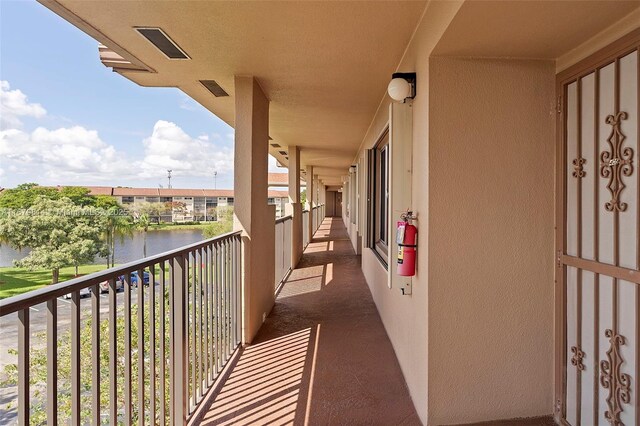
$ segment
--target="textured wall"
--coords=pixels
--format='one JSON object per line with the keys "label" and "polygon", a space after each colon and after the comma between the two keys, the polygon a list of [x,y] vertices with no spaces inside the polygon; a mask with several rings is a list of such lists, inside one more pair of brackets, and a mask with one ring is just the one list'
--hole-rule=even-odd
{"label": "textured wall", "polygon": [[555,114],[554,109],[554,62],[548,61],[431,58],[430,66],[429,209],[429,424],[447,424],[548,414],[552,413],[553,377],[553,267]]}
{"label": "textured wall", "polygon": [[234,229],[243,231],[243,276],[248,286],[243,293],[245,317],[243,337],[245,342],[250,342],[255,336],[262,324],[264,316],[270,312],[274,304],[275,258],[274,250],[275,230],[273,223],[275,215],[275,205],[267,205],[267,192],[269,113],[269,102],[254,77],[235,77],[236,126],[235,131],[235,166],[234,175],[235,194],[234,207]]}
{"label": "textured wall", "polygon": [[[409,296],[403,296],[398,288],[388,288],[387,272],[371,249],[364,248],[362,252],[362,268],[378,310],[395,351],[417,412],[423,423],[427,424],[429,387],[427,370],[429,365],[427,324],[428,312],[428,281],[429,249],[428,245],[429,191],[428,161],[429,145],[429,56],[433,48],[462,3],[451,1],[447,2],[430,2],[422,20],[398,67],[398,72],[417,72],[417,95],[413,102],[413,157],[412,208],[419,217],[417,225],[419,234],[417,261],[417,273],[413,280],[413,293]],[[385,96],[362,144],[362,150],[373,147],[389,119],[389,97]],[[364,178],[360,190],[365,193]]]}

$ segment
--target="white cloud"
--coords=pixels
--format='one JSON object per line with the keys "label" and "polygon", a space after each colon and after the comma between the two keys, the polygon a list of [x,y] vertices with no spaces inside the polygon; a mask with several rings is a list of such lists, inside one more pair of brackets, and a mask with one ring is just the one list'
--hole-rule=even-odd
{"label": "white cloud", "polygon": [[97,132],[79,126],[50,130],[40,127],[29,133],[18,129],[0,130],[0,156],[4,165],[22,170],[28,170],[30,175],[35,179],[43,177],[54,179],[68,179],[72,180],[85,179],[106,181],[126,172],[127,168],[123,156],[117,152],[113,146],[107,144],[100,139]]}
{"label": "white cloud", "polygon": [[27,116],[38,118],[42,117],[46,115],[46,111],[39,103],[30,103],[24,93],[18,89],[12,90],[8,81],[2,80],[0,83],[0,129],[20,128],[22,124],[20,117]]}
{"label": "white cloud", "polygon": [[174,123],[162,120],[158,120],[154,126],[151,136],[143,140],[145,155],[141,165],[142,172],[140,177],[147,178],[164,176],[167,169],[172,169],[174,175],[179,176],[210,177],[216,171],[221,174],[233,171],[233,149],[218,146],[204,138],[195,138],[190,136]]}
{"label": "white cloud", "polygon": [[48,112],[39,104],[29,102],[26,95],[17,89],[11,90],[8,81],[0,81],[2,111],[0,133],[0,176],[14,184],[20,180],[35,181],[44,184],[88,184],[100,183],[116,185],[121,182],[154,180],[166,177],[166,169],[172,169],[175,176],[211,179],[215,171],[220,179],[233,172],[233,146],[221,134],[191,136],[174,123],[162,120],[156,121],[150,136],[140,138],[144,151],[143,156],[131,157],[102,140],[97,131],[78,126],[63,127],[56,129],[39,127],[31,131],[22,128],[21,117],[41,118]]}

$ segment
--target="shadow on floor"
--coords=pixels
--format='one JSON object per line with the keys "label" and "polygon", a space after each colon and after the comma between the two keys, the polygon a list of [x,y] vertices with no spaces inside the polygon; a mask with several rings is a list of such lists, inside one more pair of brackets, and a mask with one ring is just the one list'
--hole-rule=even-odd
{"label": "shadow on floor", "polygon": [[394,352],[376,309],[360,267],[360,257],[355,255],[340,218],[327,218],[314,236],[297,268],[293,270],[278,297],[274,308],[252,344],[246,348],[200,424],[209,425],[350,425],[420,425]]}

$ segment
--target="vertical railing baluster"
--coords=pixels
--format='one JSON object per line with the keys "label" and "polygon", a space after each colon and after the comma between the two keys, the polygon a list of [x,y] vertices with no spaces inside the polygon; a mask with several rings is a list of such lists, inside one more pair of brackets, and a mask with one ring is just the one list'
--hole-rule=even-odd
{"label": "vertical railing baluster", "polygon": [[82,423],[80,417],[81,412],[80,389],[80,377],[81,373],[80,358],[80,295],[79,290],[72,292],[71,305],[71,425],[78,426]]}
{"label": "vertical railing baluster", "polygon": [[173,353],[171,365],[173,372],[173,379],[171,384],[172,390],[172,397],[173,415],[172,424],[177,425],[186,425],[188,397],[188,386],[187,365],[188,361],[187,346],[188,341],[187,326],[187,285],[188,263],[184,254],[179,254],[174,257],[173,262],[173,276],[172,287],[173,309],[171,314],[173,341],[171,349]]}
{"label": "vertical railing baluster", "polygon": [[221,347],[221,369],[227,361],[226,332],[227,319],[226,312],[226,281],[225,277],[227,268],[226,261],[226,253],[224,241],[220,241],[220,261],[221,277],[220,281],[221,289],[221,337],[220,341]]}
{"label": "vertical railing baluster", "polygon": [[224,243],[224,295],[225,293],[224,301],[225,321],[224,319],[225,339],[226,352],[224,358],[226,362],[231,354],[231,290],[230,286],[231,274],[231,259],[229,255],[229,240],[225,238]]}
{"label": "vertical railing baluster", "polygon": [[30,338],[29,307],[18,312],[18,404],[18,425],[25,426],[30,423],[30,389],[29,385],[30,377]]}
{"label": "vertical railing baluster", "polygon": [[236,321],[236,344],[240,344],[243,338],[242,333],[242,327],[244,319],[242,309],[243,291],[241,275],[242,252],[241,237],[237,234],[234,238],[235,250],[235,273],[236,279],[235,283],[236,289],[236,310],[237,314]]}
{"label": "vertical railing baluster", "polygon": [[198,351],[197,374],[198,395],[203,396],[203,389],[202,385],[203,379],[202,369],[203,363],[203,310],[203,266],[202,249],[197,249],[196,253],[198,261],[197,265],[198,277],[198,320],[197,324],[198,332]]}
{"label": "vertical railing baluster", "polygon": [[196,271],[196,265],[197,261],[196,256],[196,251],[192,252],[190,257],[191,265],[191,272],[189,280],[190,281],[191,295],[190,311],[191,315],[190,330],[191,336],[191,346],[190,350],[191,356],[190,368],[191,386],[190,388],[191,398],[190,412],[197,402],[197,378],[196,374],[197,352],[197,294]]}
{"label": "vertical railing baluster", "polygon": [[222,372],[222,367],[224,363],[224,349],[223,345],[224,339],[224,308],[223,303],[224,297],[222,292],[223,288],[222,283],[222,271],[224,267],[222,260],[222,243],[218,243],[216,246],[216,289],[218,293],[217,297],[218,305],[216,308],[216,320],[218,324],[218,338],[216,342],[218,359],[217,373]]}
{"label": "vertical railing baluster", "polygon": [[149,299],[149,325],[150,329],[149,348],[149,354],[150,370],[149,374],[150,380],[150,390],[149,423],[156,424],[156,395],[157,391],[156,386],[156,375],[157,371],[156,364],[156,293],[155,285],[156,281],[156,264],[150,266]]}
{"label": "vertical railing baluster", "polygon": [[175,341],[174,338],[174,319],[176,308],[174,305],[174,290],[176,283],[176,279],[174,275],[176,272],[176,268],[175,264],[176,260],[174,256],[169,262],[169,271],[170,287],[168,296],[169,302],[169,346],[168,350],[169,354],[169,425],[175,424],[175,418],[174,403],[175,399],[174,392],[174,384],[176,380],[175,374],[174,361],[175,363],[174,354]]}
{"label": "vertical railing baluster", "polygon": [[211,383],[209,372],[209,355],[210,351],[209,348],[210,342],[209,335],[209,301],[210,301],[208,272],[209,270],[208,246],[205,246],[202,250],[201,254],[202,260],[204,263],[204,269],[203,273],[204,277],[204,285],[203,289],[204,293],[203,297],[204,299],[203,311],[204,327],[204,357],[203,361],[205,389],[208,389]]}
{"label": "vertical railing baluster", "polygon": [[244,339],[243,330],[244,317],[242,308],[243,304],[243,293],[242,268],[243,257],[242,240],[240,235],[236,235],[235,239],[236,247],[236,282],[238,298],[237,299],[237,310],[238,314],[237,323],[237,343],[242,344]]}
{"label": "vertical railing baluster", "polygon": [[226,361],[226,352],[225,341],[226,333],[225,327],[226,323],[225,306],[225,290],[224,275],[226,267],[224,257],[224,244],[221,240],[219,244],[220,254],[219,262],[220,264],[220,316],[220,348],[221,352],[220,361],[220,370],[222,370]]}
{"label": "vertical railing baluster", "polygon": [[167,401],[166,388],[166,366],[167,362],[166,347],[166,332],[165,328],[166,320],[166,307],[167,301],[165,300],[166,286],[166,265],[163,260],[160,264],[160,279],[161,287],[160,291],[161,295],[160,326],[159,336],[160,342],[160,385],[160,425],[164,426],[166,421],[166,405]]}
{"label": "vertical railing baluster", "polygon": [[47,424],[53,426],[57,425],[58,421],[57,411],[58,405],[58,342],[57,299],[55,297],[47,301],[47,322],[46,326],[47,340],[47,405],[46,409],[47,415]]}
{"label": "vertical railing baluster", "polygon": [[100,392],[100,373],[101,369],[100,360],[100,286],[97,284],[92,287],[91,302],[92,300],[92,351],[91,355],[92,359],[92,373],[91,388],[92,398],[92,423],[99,426],[101,417]]}
{"label": "vertical railing baluster", "polygon": [[214,341],[215,347],[215,374],[218,375],[221,369],[221,348],[220,342],[221,330],[220,309],[221,305],[220,284],[220,279],[221,273],[220,268],[221,266],[219,245],[216,241],[214,248],[215,259],[214,263],[215,267],[215,308],[214,306],[215,314],[215,337]]}
{"label": "vertical railing baluster", "polygon": [[209,373],[212,383],[215,379],[216,375],[216,340],[215,335],[216,323],[215,319],[216,305],[216,295],[215,278],[216,268],[214,244],[209,244],[209,307],[210,305],[209,314],[209,335],[210,339],[209,344],[210,348],[209,351],[209,366],[210,370]]}
{"label": "vertical railing baluster", "polygon": [[230,262],[231,284],[231,302],[230,306],[231,310],[231,316],[232,320],[231,325],[231,337],[233,346],[235,349],[236,343],[236,329],[235,325],[237,320],[236,308],[236,304],[235,271],[235,246],[234,239],[232,236],[229,240],[230,252]]}
{"label": "vertical railing baluster", "polygon": [[118,363],[117,340],[117,291],[116,282],[118,277],[109,279],[109,310],[108,314],[109,328],[109,404],[110,402],[109,415],[111,421],[117,423],[119,406],[117,398]]}
{"label": "vertical railing baluster", "polygon": [[123,281],[124,289],[124,359],[125,363],[124,392],[124,422],[127,426],[131,425],[132,421],[132,358],[131,354],[132,344],[131,305],[131,282],[132,280],[130,272],[125,272]]}
{"label": "vertical railing baluster", "polygon": [[[144,318],[144,269],[138,269],[137,303],[138,313],[137,318],[138,340],[137,344],[138,370],[138,391],[137,395],[138,415],[138,423],[140,426],[144,426],[145,414],[145,380],[144,361],[145,357],[144,338],[145,331]],[[150,287],[152,287],[150,282]]]}

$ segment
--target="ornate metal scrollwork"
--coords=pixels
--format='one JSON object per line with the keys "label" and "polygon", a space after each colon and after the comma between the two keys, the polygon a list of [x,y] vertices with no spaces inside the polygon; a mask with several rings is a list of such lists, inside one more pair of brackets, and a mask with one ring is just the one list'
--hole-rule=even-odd
{"label": "ornate metal scrollwork", "polygon": [[621,372],[621,367],[624,362],[620,353],[620,346],[625,344],[625,339],[622,335],[615,333],[610,329],[606,329],[604,334],[609,339],[610,347],[607,353],[607,360],[600,361],[600,367],[601,371],[600,378],[600,382],[604,389],[608,389],[609,393],[607,399],[608,410],[603,414],[612,426],[624,426],[620,419],[620,415],[623,411],[622,404],[630,404],[630,386],[631,380],[630,375]]}
{"label": "ornate metal scrollwork", "polygon": [[583,167],[586,162],[586,159],[585,159],[581,157],[577,158],[572,161],[574,168],[573,172],[572,173],[573,177],[578,178],[582,178],[586,176],[586,172]]}
{"label": "ornate metal scrollwork", "polygon": [[626,186],[623,181],[623,176],[628,177],[633,174],[633,157],[634,153],[631,147],[621,148],[626,136],[621,132],[620,125],[622,120],[626,120],[628,116],[627,112],[621,111],[614,115],[608,115],[606,118],[606,123],[612,126],[611,134],[607,140],[610,147],[610,151],[603,151],[600,156],[601,161],[600,170],[600,175],[604,178],[608,178],[609,182],[607,186],[611,194],[612,199],[604,204],[607,211],[615,211],[624,212],[627,208],[627,203],[621,202],[620,197],[621,193]]}
{"label": "ornate metal scrollwork", "polygon": [[559,419],[562,416],[562,412],[563,404],[561,399],[557,399],[554,405],[554,409],[555,413]]}
{"label": "ornate metal scrollwork", "polygon": [[585,352],[584,352],[576,346],[572,346],[570,351],[574,354],[571,359],[571,364],[577,367],[578,370],[583,371],[587,368],[583,365],[583,359],[586,357]]}

